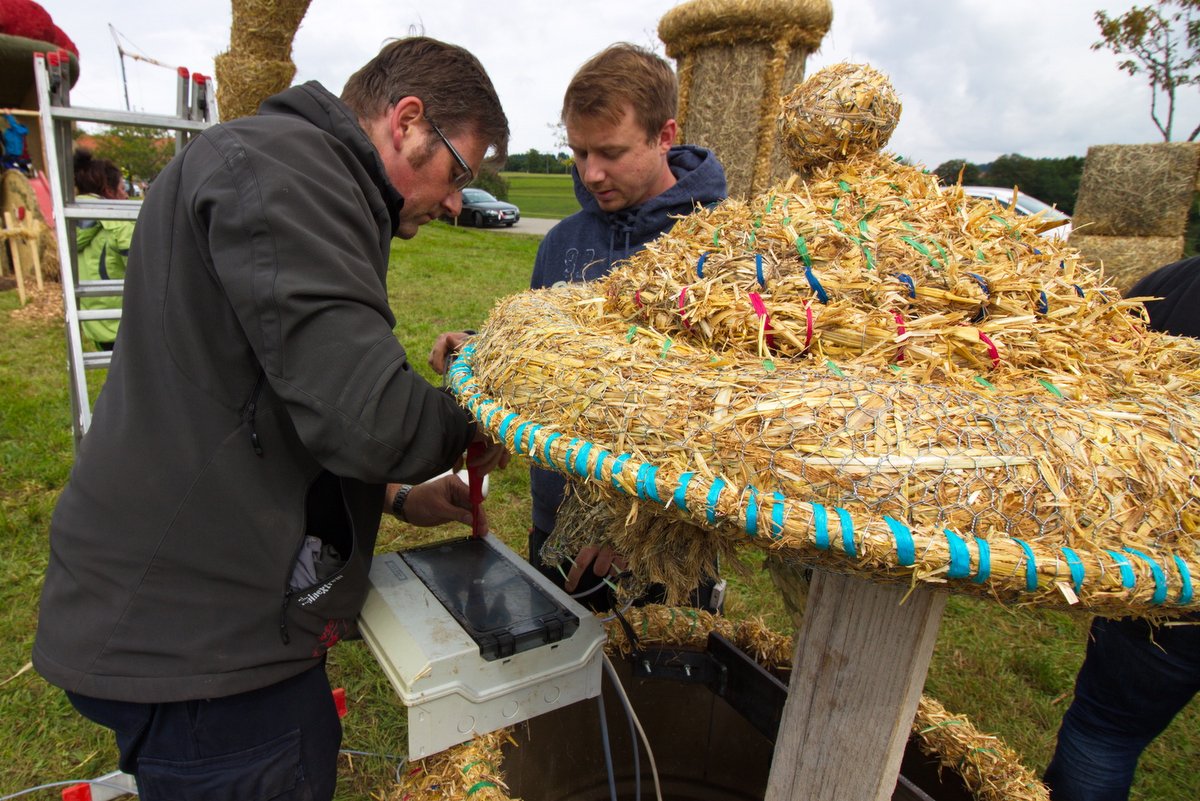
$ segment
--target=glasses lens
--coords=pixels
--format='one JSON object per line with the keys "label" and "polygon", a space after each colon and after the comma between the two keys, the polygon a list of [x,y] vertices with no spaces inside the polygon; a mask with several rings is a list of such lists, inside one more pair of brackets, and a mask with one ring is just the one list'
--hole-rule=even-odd
{"label": "glasses lens", "polygon": [[453,184],[456,190],[461,190],[471,183],[474,177],[473,171],[447,137],[435,123],[427,118],[430,125],[449,150],[461,170],[453,179]]}

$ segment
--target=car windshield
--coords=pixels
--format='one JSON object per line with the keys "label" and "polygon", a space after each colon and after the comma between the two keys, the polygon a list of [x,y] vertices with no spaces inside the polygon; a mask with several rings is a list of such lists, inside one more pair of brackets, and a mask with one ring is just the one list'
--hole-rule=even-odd
{"label": "car windshield", "polygon": [[463,190],[463,196],[464,202],[472,203],[491,202],[495,202],[496,198],[489,193],[480,189],[468,188]]}
{"label": "car windshield", "polygon": [[1059,219],[1066,218],[1067,215],[1050,205],[1023,193],[1018,193],[1018,199],[1017,203],[1019,212],[1028,215],[1033,215],[1041,212],[1045,212],[1045,219]]}

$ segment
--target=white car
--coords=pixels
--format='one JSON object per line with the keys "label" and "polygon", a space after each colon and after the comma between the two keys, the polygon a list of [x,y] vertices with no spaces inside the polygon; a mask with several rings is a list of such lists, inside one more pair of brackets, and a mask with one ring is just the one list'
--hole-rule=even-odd
{"label": "white car", "polygon": [[[1065,224],[1044,232],[1044,236],[1057,239],[1066,240],[1071,230],[1070,216],[1026,193],[1017,192],[1015,210],[1019,215],[1026,216],[1042,213],[1043,219],[1047,221],[1066,220]],[[1012,205],[1014,192],[1013,188],[978,186],[962,186],[965,195],[977,198],[995,200],[1006,207]]]}

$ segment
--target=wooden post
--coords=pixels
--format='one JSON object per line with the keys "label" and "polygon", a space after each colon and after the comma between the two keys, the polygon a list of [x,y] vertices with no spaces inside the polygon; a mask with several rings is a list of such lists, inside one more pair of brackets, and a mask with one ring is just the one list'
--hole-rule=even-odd
{"label": "wooden post", "polygon": [[20,305],[26,305],[26,296],[23,279],[19,248],[17,241],[17,230],[13,224],[11,212],[4,211],[3,219],[6,236],[12,258]]}
{"label": "wooden post", "polygon": [[802,628],[798,631],[788,698],[777,738],[765,801],[825,801],[829,799],[853,799],[857,801],[887,801],[892,797],[899,774],[901,760],[917,708],[947,596],[945,592],[871,583],[867,579],[817,572],[812,577]]}

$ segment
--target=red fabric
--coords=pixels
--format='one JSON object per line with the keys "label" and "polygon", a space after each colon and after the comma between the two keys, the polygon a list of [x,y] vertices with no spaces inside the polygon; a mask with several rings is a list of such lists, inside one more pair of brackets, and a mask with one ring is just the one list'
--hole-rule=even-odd
{"label": "red fabric", "polygon": [[48,42],[56,45],[71,52],[78,58],[78,48],[68,36],[55,24],[47,11],[39,4],[30,0],[0,0],[0,33]]}

